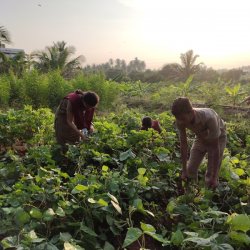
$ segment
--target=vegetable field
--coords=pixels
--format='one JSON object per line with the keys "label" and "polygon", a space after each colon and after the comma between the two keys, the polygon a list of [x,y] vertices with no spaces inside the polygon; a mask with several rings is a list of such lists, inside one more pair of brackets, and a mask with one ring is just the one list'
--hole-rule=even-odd
{"label": "vegetable field", "polygon": [[54,116],[49,108],[33,110],[29,105],[20,110],[9,110],[0,114],[0,249],[68,250],[93,249],[113,250],[118,249],[210,249],[214,250],[249,249],[250,245],[250,166],[250,136],[235,123],[227,123],[228,142],[220,172],[220,185],[213,191],[205,188],[204,175],[206,168],[206,159],[199,168],[199,183],[182,183],[179,176],[181,168],[178,137],[174,122],[173,116],[166,112],[150,115],[160,121],[163,131],[160,135],[153,130],[139,131],[141,118],[145,115],[134,110],[126,110],[117,114],[97,115],[94,122],[95,130],[88,142],[69,147],[66,155],[62,155],[54,138],[53,122]]}

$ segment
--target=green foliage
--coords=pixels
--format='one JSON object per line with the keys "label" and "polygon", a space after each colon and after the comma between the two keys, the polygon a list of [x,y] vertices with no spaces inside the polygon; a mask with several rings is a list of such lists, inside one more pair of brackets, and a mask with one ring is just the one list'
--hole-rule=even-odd
{"label": "green foliage", "polygon": [[245,93],[240,93],[241,84],[239,82],[238,84],[232,87],[226,86],[225,89],[227,93],[232,99],[233,106],[235,106],[240,96],[241,95]]}
{"label": "green foliage", "polygon": [[4,107],[7,107],[9,102],[10,96],[10,88],[11,90],[10,84],[7,78],[7,76],[3,76],[1,77],[0,78],[0,90],[1,88],[0,97],[0,105]]}
{"label": "green foliage", "polygon": [[48,90],[47,80],[45,76],[38,73],[39,72],[34,70],[30,72],[26,72],[23,77],[20,84],[24,86],[25,90],[24,103],[31,105],[36,108],[44,106],[48,105],[47,104],[47,94]]}
{"label": "green foliage", "polygon": [[[29,105],[20,110],[11,110],[0,113],[0,136],[1,140],[0,173],[0,244],[3,249],[13,248],[28,249],[117,249],[134,247],[162,249],[247,249],[250,243],[249,236],[250,225],[248,200],[250,183],[249,160],[249,138],[242,139],[233,123],[228,126],[229,143],[225,153],[221,169],[219,187],[214,191],[204,188],[205,168],[199,169],[199,186],[192,184],[183,186],[179,178],[180,166],[178,139],[173,123],[173,117],[166,112],[159,114],[149,114],[161,123],[163,130],[161,134],[151,129],[147,131],[140,131],[141,119],[145,114],[130,110],[120,114],[110,113],[109,115],[97,116],[94,121],[95,131],[89,138],[88,143],[82,142],[77,145],[70,145],[66,155],[58,154],[53,131],[53,113],[48,109],[33,110]],[[16,139],[26,144],[26,150],[23,155],[13,145]],[[61,81],[60,76],[56,80]]]}
{"label": "green foliage", "polygon": [[47,93],[48,105],[50,108],[55,109],[59,104],[61,99],[65,96],[72,90],[72,86],[62,77],[59,70],[55,71],[53,71],[49,73],[48,72],[47,78],[48,76],[48,89]]}

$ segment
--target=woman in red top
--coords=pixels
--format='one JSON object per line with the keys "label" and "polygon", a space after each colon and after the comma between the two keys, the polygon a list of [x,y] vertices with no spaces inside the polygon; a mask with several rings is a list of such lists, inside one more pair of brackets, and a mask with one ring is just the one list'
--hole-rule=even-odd
{"label": "woman in red top", "polygon": [[141,130],[149,130],[147,129],[151,128],[159,132],[160,134],[162,130],[162,128],[161,130],[160,124],[158,120],[152,120],[152,118],[148,116],[147,116],[143,118],[142,121],[142,125]]}
{"label": "woman in red top", "polygon": [[62,99],[57,109],[55,116],[55,129],[56,139],[59,144],[63,145],[67,143],[73,144],[81,140],[79,139],[86,140],[86,135],[81,132],[82,129],[86,129],[90,132],[93,132],[93,128],[92,123],[95,107],[99,101],[99,96],[94,92],[84,92],[80,90],[76,90],[75,92],[70,93]]}

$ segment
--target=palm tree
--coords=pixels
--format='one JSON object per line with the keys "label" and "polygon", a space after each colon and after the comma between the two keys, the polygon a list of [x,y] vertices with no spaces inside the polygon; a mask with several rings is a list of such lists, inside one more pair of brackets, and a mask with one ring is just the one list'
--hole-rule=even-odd
{"label": "palm tree", "polygon": [[181,64],[176,64],[176,68],[177,70],[180,74],[181,79],[185,81],[192,75],[199,71],[202,64],[203,63],[195,64],[196,60],[199,56],[200,55],[194,55],[194,54],[193,50],[190,50],[185,53],[182,53],[180,57],[181,61]]}
{"label": "palm tree", "polygon": [[61,70],[62,74],[65,78],[69,78],[73,76],[77,71],[81,69],[81,63],[86,59],[82,55],[75,58],[71,60],[70,58],[75,52],[75,48],[71,46],[66,47],[66,42],[62,41],[60,42],[54,43],[53,46],[47,47],[46,47],[45,51],[41,51],[35,52],[33,54],[36,60],[35,60],[34,64],[36,68],[42,72],[46,73],[50,71],[51,70],[57,70],[57,69]]}
{"label": "palm tree", "polygon": [[10,34],[9,33],[4,27],[5,26],[0,26],[0,49],[4,44],[5,43],[10,44],[11,42]]}

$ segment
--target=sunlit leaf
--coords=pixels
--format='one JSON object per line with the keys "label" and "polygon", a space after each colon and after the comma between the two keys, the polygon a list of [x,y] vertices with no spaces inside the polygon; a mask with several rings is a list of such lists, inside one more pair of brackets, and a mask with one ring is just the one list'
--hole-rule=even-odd
{"label": "sunlit leaf", "polygon": [[63,217],[65,216],[65,214],[64,210],[60,207],[58,207],[55,212],[58,216]]}
{"label": "sunlit leaf", "polygon": [[72,194],[79,193],[87,190],[90,188],[88,186],[84,186],[84,185],[79,184],[76,186],[75,187],[72,191]]}
{"label": "sunlit leaf", "polygon": [[154,232],[156,232],[156,230],[152,225],[148,224],[147,224],[140,222],[141,228],[143,231]]}
{"label": "sunlit leaf", "polygon": [[41,219],[43,216],[42,211],[41,213],[40,209],[36,208],[32,208],[30,211],[30,215],[32,218]]}
{"label": "sunlit leaf", "polygon": [[53,219],[55,215],[55,213],[53,209],[52,208],[48,208],[43,214],[43,220],[48,221],[54,220]]}
{"label": "sunlit leaf", "polygon": [[99,205],[104,206],[108,206],[108,204],[105,200],[101,199],[100,198],[97,202]]}
{"label": "sunlit leaf", "polygon": [[138,171],[139,175],[144,175],[146,173],[146,169],[144,168],[139,168]]}
{"label": "sunlit leaf", "polygon": [[88,202],[93,204],[96,203],[96,202],[97,201],[92,198],[88,198]]}
{"label": "sunlit leaf", "polygon": [[111,202],[113,206],[117,211],[118,213],[122,214],[122,211],[119,205],[120,204],[118,204],[115,202],[111,200]]}
{"label": "sunlit leaf", "polygon": [[226,221],[231,225],[232,230],[239,230],[244,232],[248,232],[246,231],[250,230],[250,219],[248,215],[244,214],[234,214],[229,217],[231,218]]}
{"label": "sunlit leaf", "polygon": [[106,194],[115,202],[119,204],[119,203],[116,197],[113,195],[109,193]]}

